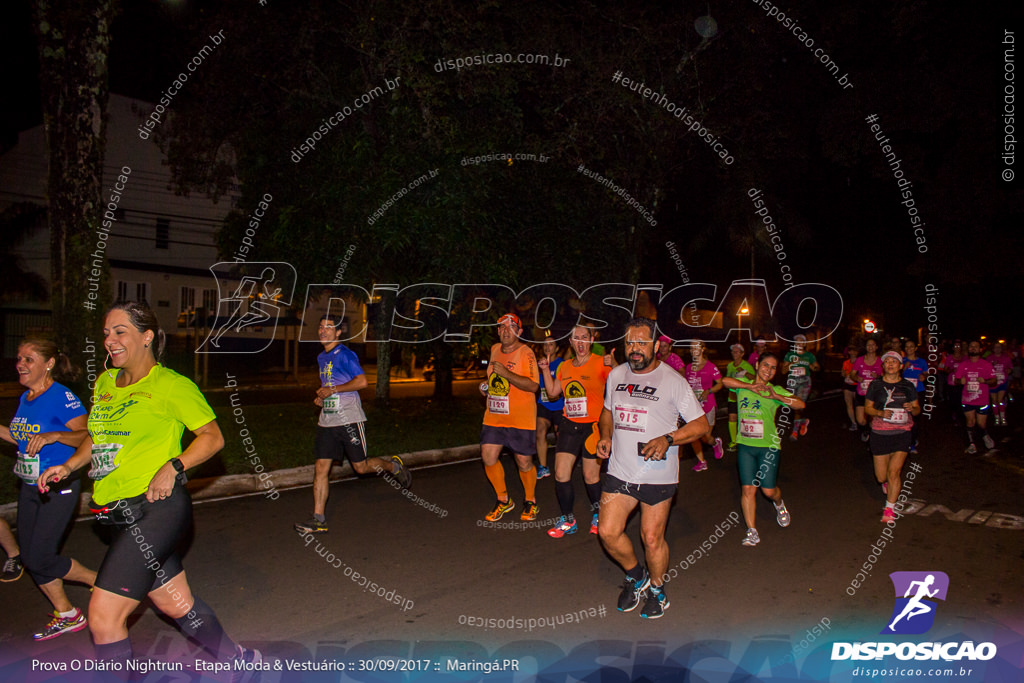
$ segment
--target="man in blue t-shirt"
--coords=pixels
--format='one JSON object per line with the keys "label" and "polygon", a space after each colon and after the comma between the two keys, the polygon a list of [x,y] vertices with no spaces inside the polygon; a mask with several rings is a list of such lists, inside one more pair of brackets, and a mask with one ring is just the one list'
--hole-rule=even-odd
{"label": "man in blue t-shirt", "polygon": [[356,474],[389,473],[406,489],[411,485],[412,476],[398,456],[368,458],[365,437],[365,417],[358,391],[369,385],[355,354],[340,342],[341,318],[326,314],[319,322],[318,336],[325,350],[317,357],[320,373],[320,385],[313,403],[322,408],[315,437],[314,508],[312,517],[307,521],[295,524],[295,529],[303,535],[328,532],[325,510],[329,489],[328,477],[334,461],[348,458]]}

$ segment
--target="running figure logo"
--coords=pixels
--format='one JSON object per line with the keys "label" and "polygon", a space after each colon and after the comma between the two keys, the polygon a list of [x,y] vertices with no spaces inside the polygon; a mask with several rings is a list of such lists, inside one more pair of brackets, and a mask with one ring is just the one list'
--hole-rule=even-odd
{"label": "running figure logo", "polygon": [[[209,334],[196,353],[258,353],[269,347],[273,341],[278,320],[285,307],[291,305],[297,276],[294,267],[285,262],[268,262],[246,263],[222,262],[210,267],[218,286],[218,301],[215,321]],[[223,345],[225,333],[237,333],[256,326],[271,327],[271,335],[260,348],[228,351]]]}
{"label": "running figure logo", "polygon": [[881,634],[923,634],[933,626],[937,605],[936,600],[945,600],[949,583],[948,574],[938,571],[926,572],[896,572],[889,574],[895,589],[895,606],[889,623]]}

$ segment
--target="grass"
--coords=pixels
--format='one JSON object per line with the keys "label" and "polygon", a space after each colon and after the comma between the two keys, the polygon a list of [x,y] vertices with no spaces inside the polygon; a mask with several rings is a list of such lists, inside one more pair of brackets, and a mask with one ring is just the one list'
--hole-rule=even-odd
{"label": "grass", "polygon": [[[192,478],[253,473],[253,465],[239,435],[240,430],[247,429],[260,462],[268,471],[312,464],[318,409],[306,403],[297,403],[264,405],[239,405],[246,423],[239,425],[230,407],[217,407],[218,421],[226,442],[223,450],[190,474]],[[393,400],[389,409],[383,411],[369,402],[365,403],[367,440],[371,456],[387,456],[409,452],[477,443],[479,439],[483,410],[479,399],[455,399],[443,401],[418,398],[414,399]],[[11,471],[14,462],[12,457],[0,470],[0,504],[17,501],[18,480]],[[91,490],[91,481],[87,477],[83,479],[83,490]]]}

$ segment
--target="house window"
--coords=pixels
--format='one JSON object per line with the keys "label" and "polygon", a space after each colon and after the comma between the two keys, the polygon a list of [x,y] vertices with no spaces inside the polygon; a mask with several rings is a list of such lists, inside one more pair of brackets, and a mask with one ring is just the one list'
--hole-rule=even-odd
{"label": "house window", "polygon": [[148,282],[122,281],[117,281],[117,301],[134,301],[144,303],[148,305],[150,293],[150,287]]}

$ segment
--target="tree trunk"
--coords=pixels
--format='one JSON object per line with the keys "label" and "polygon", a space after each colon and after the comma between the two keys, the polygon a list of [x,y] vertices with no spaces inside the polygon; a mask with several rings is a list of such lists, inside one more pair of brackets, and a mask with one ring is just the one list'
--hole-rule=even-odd
{"label": "tree trunk", "polygon": [[81,3],[35,0],[33,20],[39,47],[43,120],[49,163],[47,196],[51,259],[51,300],[54,340],[77,367],[84,367],[86,338],[98,341],[102,314],[109,300],[109,272],[105,250],[108,231],[100,224],[106,203],[101,196],[105,145],[110,25],[116,13],[116,0]]}
{"label": "tree trunk", "polygon": [[[377,379],[375,393],[375,402],[379,407],[386,408],[390,406],[390,395],[391,343],[388,337],[385,337],[385,341],[377,342]],[[374,325],[378,331],[390,329],[390,318],[393,310],[389,307],[381,304],[376,307],[374,318]]]}
{"label": "tree trunk", "polygon": [[444,399],[451,398],[453,394],[452,391],[453,372],[452,374],[453,358],[451,346],[442,340],[434,344],[435,370],[435,388],[433,398]]}

